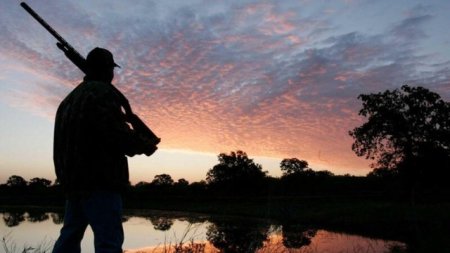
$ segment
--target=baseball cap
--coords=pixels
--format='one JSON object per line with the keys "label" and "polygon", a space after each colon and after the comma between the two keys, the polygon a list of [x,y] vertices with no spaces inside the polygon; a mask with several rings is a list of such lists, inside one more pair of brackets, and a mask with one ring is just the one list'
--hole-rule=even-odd
{"label": "baseball cap", "polygon": [[114,61],[113,56],[111,52],[106,49],[102,48],[96,47],[88,53],[86,60],[88,66],[93,68],[112,67],[121,67],[116,63]]}

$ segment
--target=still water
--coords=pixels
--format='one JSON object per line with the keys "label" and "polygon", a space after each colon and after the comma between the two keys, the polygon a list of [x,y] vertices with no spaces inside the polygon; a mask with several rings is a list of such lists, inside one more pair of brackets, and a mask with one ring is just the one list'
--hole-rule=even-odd
{"label": "still water", "polygon": [[[197,253],[226,252],[292,252],[312,253],[316,252],[339,253],[343,252],[354,253],[358,252],[373,253],[398,252],[405,248],[404,243],[329,231],[295,224],[277,224],[273,222],[243,218],[218,217],[193,214],[152,211],[143,211],[126,214],[123,220],[125,236],[124,248],[127,253],[142,253],[175,252],[175,246],[179,248],[177,252],[193,252]],[[4,248],[4,243],[10,249],[15,247],[15,252],[22,252],[25,247],[40,247],[49,252],[58,236],[63,220],[63,214],[38,211],[13,211],[11,212],[0,212],[0,239],[5,239],[0,247],[0,253]],[[83,252],[93,252],[93,234],[89,227],[82,242]]]}

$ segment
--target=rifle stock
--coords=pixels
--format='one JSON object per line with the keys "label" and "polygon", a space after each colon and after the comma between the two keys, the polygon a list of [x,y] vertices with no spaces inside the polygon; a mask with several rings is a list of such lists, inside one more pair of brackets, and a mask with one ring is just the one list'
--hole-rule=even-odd
{"label": "rifle stock", "polygon": [[[24,2],[20,3],[20,5],[38,22],[52,35],[59,41],[56,44],[58,48],[64,52],[65,56],[85,74],[87,74],[87,68],[86,59],[77,51],[60,35],[28,5]],[[128,117],[126,118],[131,119],[129,123],[132,125],[134,130],[142,134],[152,141],[153,144],[156,145],[160,142],[160,137],[159,139],[147,125],[135,114],[132,111],[128,101],[124,95],[116,88],[113,86],[122,101],[122,108],[123,106]]]}

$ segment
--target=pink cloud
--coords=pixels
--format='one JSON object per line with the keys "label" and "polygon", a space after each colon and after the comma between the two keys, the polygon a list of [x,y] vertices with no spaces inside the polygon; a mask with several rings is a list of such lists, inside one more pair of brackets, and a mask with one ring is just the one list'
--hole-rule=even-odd
{"label": "pink cloud", "polygon": [[[168,10],[167,19],[138,12],[131,21],[129,13],[120,14],[119,10],[109,10],[115,15],[114,28],[105,17],[92,16],[88,23],[92,25],[87,28],[72,21],[64,25],[65,30],[80,35],[73,43],[88,51],[90,46],[85,41],[104,42],[122,67],[114,82],[128,97],[134,109],[162,139],[161,148],[193,150],[216,153],[242,149],[252,156],[295,157],[308,160],[311,165],[338,171],[348,168],[367,172],[369,162],[357,157],[351,150],[352,140],[347,132],[364,121],[357,115],[360,105],[356,98],[359,94],[386,89],[401,84],[406,80],[414,80],[417,73],[415,68],[422,59],[412,57],[415,50],[394,37],[391,32],[373,36],[358,32],[336,35],[333,29],[329,34],[322,32],[331,28],[327,20],[302,16],[301,8],[282,8],[283,4],[263,2],[254,4],[240,3],[216,10],[209,16],[209,7],[197,6]],[[3,28],[0,52],[11,61],[15,59],[36,80],[37,92],[29,93],[20,90],[14,95],[18,102],[27,100],[27,108],[38,107],[54,111],[58,103],[83,76],[60,54],[37,50],[44,45],[48,46],[48,41],[37,41],[38,46],[17,38]],[[428,81],[448,94],[448,65],[444,64],[430,73]],[[434,73],[439,73],[443,82],[433,78]],[[412,24],[419,24],[421,20],[415,20]],[[86,12],[80,16],[91,17]],[[91,27],[100,23],[103,27]]]}

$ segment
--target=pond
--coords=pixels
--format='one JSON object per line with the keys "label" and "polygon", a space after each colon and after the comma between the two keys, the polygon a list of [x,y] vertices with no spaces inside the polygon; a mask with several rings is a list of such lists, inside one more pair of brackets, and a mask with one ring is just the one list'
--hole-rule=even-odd
{"label": "pond", "polygon": [[[219,217],[196,214],[154,211],[133,211],[126,214],[123,219],[123,224],[125,235],[124,249],[127,253],[190,252],[300,252],[304,253],[315,252],[327,252],[331,253],[346,252],[351,253],[360,252],[369,253],[402,252],[406,247],[405,243],[364,237],[358,235],[341,233],[295,224],[281,224],[264,220],[233,217]],[[0,239],[5,239],[0,246],[0,250],[4,250],[5,243],[10,252],[22,252],[24,248],[31,248],[42,247],[41,252],[50,252],[62,226],[63,214],[54,212],[32,211],[12,211],[8,212],[0,212]],[[93,252],[93,234],[89,227],[82,242],[82,252]]]}

